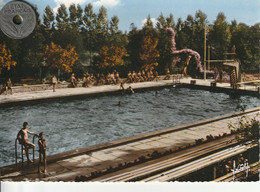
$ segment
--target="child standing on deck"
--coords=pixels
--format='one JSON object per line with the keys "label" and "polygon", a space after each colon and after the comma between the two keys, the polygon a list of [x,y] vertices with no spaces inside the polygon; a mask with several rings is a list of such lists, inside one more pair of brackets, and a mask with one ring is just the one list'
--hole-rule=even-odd
{"label": "child standing on deck", "polygon": [[39,160],[38,169],[38,173],[41,173],[41,168],[40,170],[41,162],[43,162],[44,166],[44,173],[46,173],[46,160],[47,156],[46,151],[46,139],[44,138],[44,134],[42,131],[39,135],[38,145],[39,147]]}

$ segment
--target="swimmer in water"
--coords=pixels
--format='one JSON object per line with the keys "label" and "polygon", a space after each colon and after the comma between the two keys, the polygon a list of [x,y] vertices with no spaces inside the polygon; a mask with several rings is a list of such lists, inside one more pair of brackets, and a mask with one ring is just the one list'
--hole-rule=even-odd
{"label": "swimmer in water", "polygon": [[118,105],[121,106],[122,106],[122,101],[119,101]]}
{"label": "swimmer in water", "polygon": [[134,94],[134,91],[130,85],[128,89],[130,92],[130,93]]}

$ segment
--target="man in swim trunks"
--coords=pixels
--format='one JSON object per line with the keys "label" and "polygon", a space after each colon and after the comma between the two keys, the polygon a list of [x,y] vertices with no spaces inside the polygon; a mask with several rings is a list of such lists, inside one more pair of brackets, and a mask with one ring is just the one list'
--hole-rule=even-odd
{"label": "man in swim trunks", "polygon": [[23,128],[18,132],[17,137],[18,140],[20,144],[21,144],[25,147],[26,155],[28,162],[28,163],[32,163],[33,161],[29,159],[29,149],[34,148],[35,146],[34,144],[29,141],[28,137],[28,133],[31,134],[38,136],[37,134],[28,130],[28,123],[26,122],[23,123]]}

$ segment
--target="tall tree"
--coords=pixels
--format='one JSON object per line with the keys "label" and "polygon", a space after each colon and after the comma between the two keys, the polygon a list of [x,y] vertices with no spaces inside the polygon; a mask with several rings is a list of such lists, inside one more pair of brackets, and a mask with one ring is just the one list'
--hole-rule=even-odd
{"label": "tall tree", "polygon": [[119,25],[118,27],[119,22],[119,18],[117,16],[113,16],[111,19],[110,24],[109,22],[110,26],[109,29],[111,34],[116,34],[119,30]]}
{"label": "tall tree", "polygon": [[156,26],[157,30],[162,31],[160,30],[165,30],[167,26],[166,20],[165,19],[162,13],[161,13],[159,17],[157,18],[158,22],[157,21]]}
{"label": "tall tree", "polygon": [[153,29],[153,23],[150,15],[148,15],[148,16],[145,23],[144,22],[143,28],[146,29]]}
{"label": "tall tree", "polygon": [[97,20],[97,18],[95,17],[97,17],[93,10],[93,6],[90,2],[89,4],[85,6],[83,20],[84,28],[88,31],[92,31],[95,27]]}
{"label": "tall tree", "polygon": [[259,68],[260,50],[259,46],[260,36],[260,29],[259,24],[254,26],[250,27],[245,24],[240,23],[240,24],[235,27],[233,26],[231,42],[230,44],[236,46],[236,58],[240,60],[243,73],[244,72],[259,72]]}
{"label": "tall tree", "polygon": [[96,26],[99,32],[107,32],[108,27],[107,24],[107,9],[103,6],[101,6],[101,9],[100,7],[99,12],[97,16],[97,26]]}
{"label": "tall tree", "polygon": [[100,51],[98,50],[96,45],[98,42],[96,27],[97,25],[97,15],[94,13],[92,4],[89,3],[89,4],[85,6],[83,18],[83,26],[82,31],[84,47],[86,51],[86,52],[83,56],[84,62],[88,64],[88,65],[92,65],[93,63],[94,53],[98,53]]}
{"label": "tall tree", "polygon": [[175,24],[173,14],[170,14],[166,19],[167,27],[175,28]]}
{"label": "tall tree", "polygon": [[74,30],[79,30],[80,27],[82,23],[82,15],[83,11],[80,5],[78,3],[77,7],[75,4],[71,4],[69,8],[69,14],[70,12],[69,16],[70,14],[69,18],[70,24],[73,26]]}
{"label": "tall tree", "polygon": [[66,4],[61,4],[57,11],[56,17],[57,25],[58,29],[63,30],[64,30],[69,27],[70,27],[69,24],[69,19],[67,9],[68,8],[64,5]]}
{"label": "tall tree", "polygon": [[55,20],[54,14],[50,6],[49,5],[47,6],[46,7],[44,11],[43,20],[43,24],[46,29],[54,28],[54,18]]}
{"label": "tall tree", "polygon": [[127,46],[127,51],[129,55],[130,56],[126,59],[128,60],[127,64],[127,68],[130,70],[140,70],[141,66],[142,66],[142,62],[140,58],[141,47],[142,41],[143,36],[140,30],[136,30],[138,29],[133,25],[131,26],[133,26],[131,31],[129,32],[128,37],[129,42]]}
{"label": "tall tree", "polygon": [[211,55],[212,59],[224,59],[225,57],[224,53],[226,53],[231,45],[229,45],[231,37],[230,29],[226,20],[224,13],[219,13],[215,22],[214,23],[213,28],[209,35],[209,40],[211,44],[214,48],[214,50]]}
{"label": "tall tree", "polygon": [[[190,41],[194,41],[192,43],[192,48],[199,53],[202,57],[203,59],[204,53],[204,38],[205,26],[207,23],[207,15],[200,10],[198,11],[197,11],[195,15],[195,19],[193,27],[194,29],[193,31],[194,35],[192,40]],[[208,33],[210,33],[209,27],[208,25]],[[208,46],[209,45],[209,41],[207,41]]]}

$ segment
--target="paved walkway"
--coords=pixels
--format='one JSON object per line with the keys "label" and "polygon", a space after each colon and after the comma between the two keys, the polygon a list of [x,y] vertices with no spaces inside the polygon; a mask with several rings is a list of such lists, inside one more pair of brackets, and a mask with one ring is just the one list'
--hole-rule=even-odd
{"label": "paved walkway", "polygon": [[257,120],[260,120],[260,116],[258,115],[260,107],[254,109],[248,110],[244,114],[240,113],[232,114],[187,125],[175,127],[170,129],[155,132],[121,140],[113,143],[109,143],[97,150],[92,151],[86,148],[84,153],[82,150],[79,154],[72,157],[66,157],[48,164],[48,172],[45,176],[37,174],[37,168],[33,167],[22,170],[18,170],[14,167],[10,174],[1,174],[0,180],[7,181],[74,181],[76,176],[90,176],[92,171],[102,171],[106,170],[110,167],[116,167],[120,164],[124,164],[126,162],[134,162],[139,156],[150,154],[154,151],[164,151],[168,149],[176,149],[190,144],[194,144],[196,139],[202,138],[206,139],[207,135],[217,136],[224,133],[230,133],[229,124],[235,125],[238,123],[238,119],[242,116],[246,116],[249,118],[253,118],[257,116]]}

